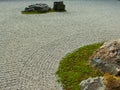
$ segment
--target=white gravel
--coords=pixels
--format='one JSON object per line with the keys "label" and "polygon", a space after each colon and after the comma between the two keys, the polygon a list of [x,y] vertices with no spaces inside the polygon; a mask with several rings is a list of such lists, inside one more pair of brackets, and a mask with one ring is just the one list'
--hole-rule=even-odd
{"label": "white gravel", "polygon": [[[39,1],[0,1],[0,90],[60,90],[62,89],[56,81],[55,73],[57,70],[60,61],[62,57],[66,54],[81,46],[97,42],[105,41],[107,40],[120,38],[120,1],[114,0],[97,0],[65,1],[64,2],[66,6],[67,12],[59,13],[58,12],[38,15],[24,15],[19,11],[23,10],[27,6],[39,2]],[[53,0],[51,1],[40,1],[51,6],[52,6]]]}

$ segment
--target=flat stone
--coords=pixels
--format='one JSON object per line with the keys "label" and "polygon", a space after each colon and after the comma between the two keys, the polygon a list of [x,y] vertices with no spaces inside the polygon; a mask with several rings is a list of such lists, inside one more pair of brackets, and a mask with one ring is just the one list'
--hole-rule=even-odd
{"label": "flat stone", "polygon": [[37,4],[29,5],[30,6],[26,7],[24,11],[28,12],[32,12],[30,11],[35,12],[48,12],[51,8],[46,4],[42,4],[41,3]]}

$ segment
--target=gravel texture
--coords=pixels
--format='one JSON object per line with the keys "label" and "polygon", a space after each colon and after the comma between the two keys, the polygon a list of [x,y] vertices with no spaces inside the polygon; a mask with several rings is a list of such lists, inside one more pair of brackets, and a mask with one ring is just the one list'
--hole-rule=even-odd
{"label": "gravel texture", "polygon": [[46,3],[52,7],[53,1],[42,1],[37,1],[0,1],[0,90],[60,90],[63,88],[56,81],[57,79],[55,75],[61,59],[66,54],[81,46],[97,42],[105,41],[107,40],[120,38],[120,1],[114,0],[92,0],[72,1],[64,1],[66,8],[67,12],[61,13],[57,12],[45,14],[23,15],[20,11],[24,10],[25,7],[31,4],[38,3]]}

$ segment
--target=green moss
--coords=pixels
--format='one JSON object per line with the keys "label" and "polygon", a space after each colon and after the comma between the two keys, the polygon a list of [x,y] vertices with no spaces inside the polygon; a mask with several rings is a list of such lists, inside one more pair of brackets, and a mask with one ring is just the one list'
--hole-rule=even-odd
{"label": "green moss", "polygon": [[52,8],[50,11],[46,12],[39,12],[35,11],[37,12],[33,11],[35,12],[30,11],[30,12],[25,11],[21,11],[22,14],[42,14],[51,12],[55,12]]}
{"label": "green moss", "polygon": [[37,12],[33,11],[27,11],[29,12],[25,11],[21,11],[22,14],[41,14],[54,12],[66,12],[66,10],[64,11],[56,11],[53,9],[52,9],[47,12],[39,12],[35,11]]}
{"label": "green moss", "polygon": [[96,69],[92,67],[88,64],[89,62],[89,58],[95,50],[99,48],[103,43],[98,43],[96,44],[88,45],[80,48],[73,52],[66,55],[61,61],[57,72],[56,73],[59,78],[58,81],[59,82],[62,84],[64,89],[67,90],[80,90],[80,86],[79,85],[81,81],[90,77],[94,77],[103,75],[103,73]]}
{"label": "green moss", "polygon": [[22,14],[42,14],[46,13],[55,12],[55,10],[51,9],[50,11],[46,12],[31,12],[33,11],[29,12],[25,11],[21,11]]}

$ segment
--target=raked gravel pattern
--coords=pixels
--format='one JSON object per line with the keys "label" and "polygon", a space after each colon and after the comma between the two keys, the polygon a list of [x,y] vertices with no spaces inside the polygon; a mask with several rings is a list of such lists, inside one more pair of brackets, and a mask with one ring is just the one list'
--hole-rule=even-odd
{"label": "raked gravel pattern", "polygon": [[[57,79],[55,73],[59,65],[60,60],[68,53],[84,45],[114,39],[120,38],[120,1],[114,0],[92,0],[70,1],[64,1],[66,6],[67,12],[60,13],[56,12],[52,13],[37,15],[38,14],[30,15],[24,15],[19,12],[24,9],[28,5],[40,2],[40,1],[25,1],[0,1],[0,90],[62,90],[62,87],[57,83]],[[42,2],[52,6],[53,1],[41,1]]]}

